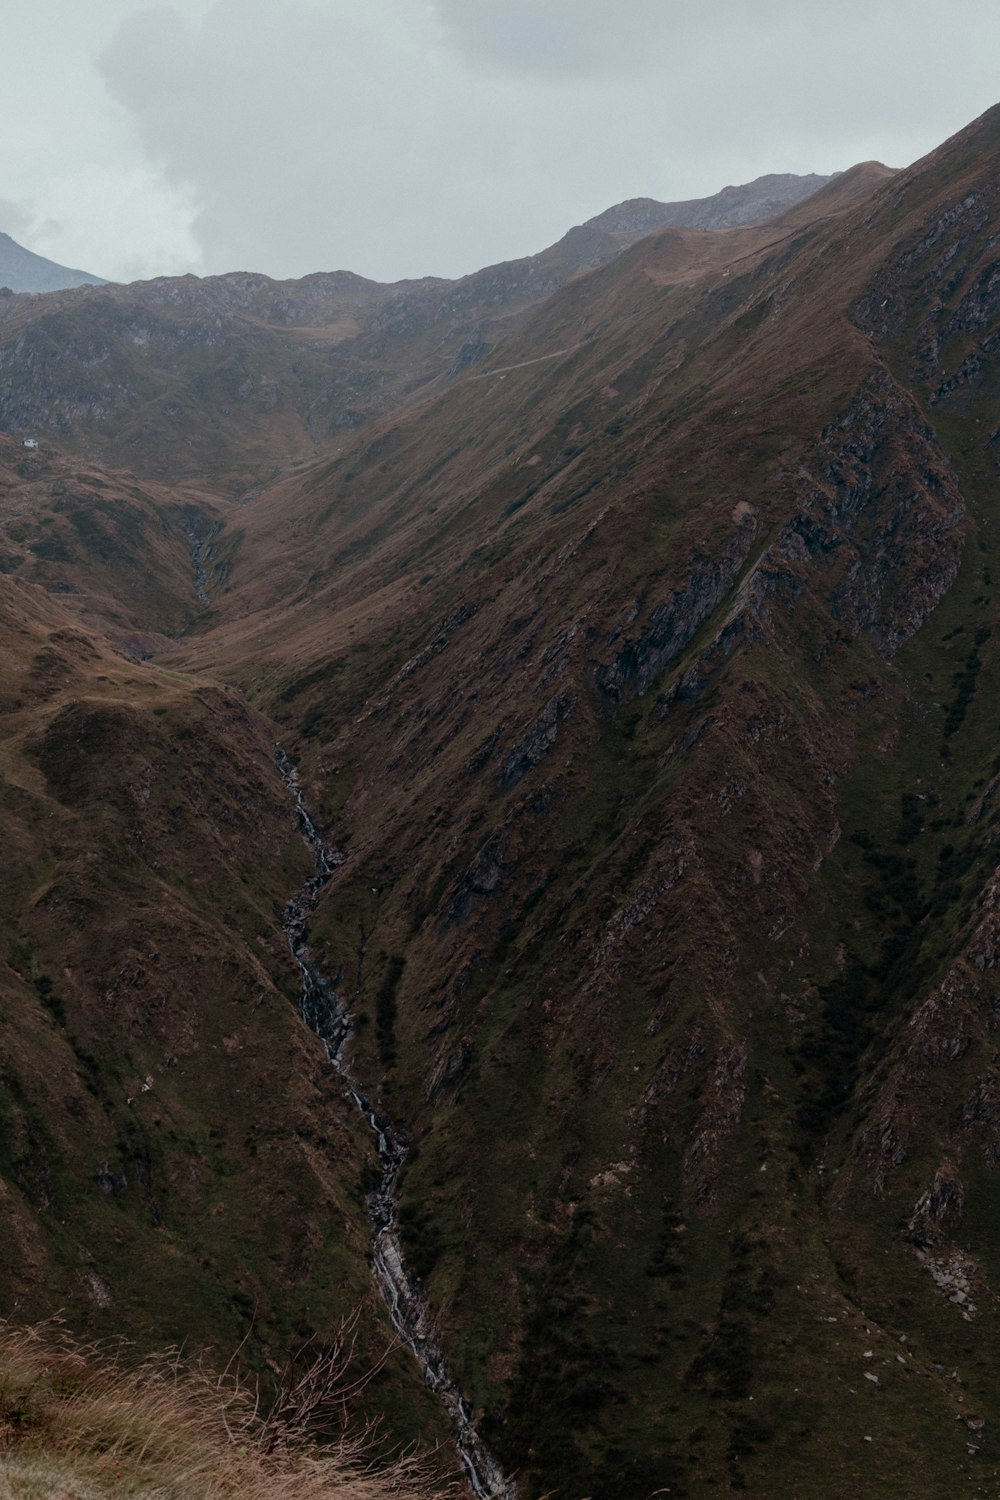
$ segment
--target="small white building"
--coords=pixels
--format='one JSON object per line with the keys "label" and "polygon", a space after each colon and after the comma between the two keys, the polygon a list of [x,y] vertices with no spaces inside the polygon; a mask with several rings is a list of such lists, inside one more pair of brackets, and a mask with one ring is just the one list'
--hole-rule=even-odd
{"label": "small white building", "polygon": [[22,447],[29,449],[37,449],[39,445],[37,439],[33,437],[27,437],[22,440]]}

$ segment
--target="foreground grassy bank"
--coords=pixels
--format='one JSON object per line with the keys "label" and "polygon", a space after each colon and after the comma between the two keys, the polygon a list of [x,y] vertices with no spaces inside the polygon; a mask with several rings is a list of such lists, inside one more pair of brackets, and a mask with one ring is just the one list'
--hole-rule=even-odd
{"label": "foreground grassy bank", "polygon": [[103,1500],[109,1496],[149,1500],[325,1500],[444,1500],[458,1493],[428,1462],[408,1454],[388,1462],[375,1462],[373,1431],[351,1424],[349,1414],[355,1392],[345,1382],[350,1336],[285,1376],[277,1398],[264,1409],[255,1386],[231,1372],[220,1378],[171,1354],[134,1363],[124,1351],[113,1354],[73,1344],[55,1324],[24,1330],[0,1324],[0,1500]]}

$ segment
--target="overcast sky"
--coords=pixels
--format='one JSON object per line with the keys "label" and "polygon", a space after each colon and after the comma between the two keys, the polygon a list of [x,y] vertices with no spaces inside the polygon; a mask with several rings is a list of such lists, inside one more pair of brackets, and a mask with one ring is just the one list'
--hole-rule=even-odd
{"label": "overcast sky", "polygon": [[937,0],[386,0],[180,0],[154,6],[127,0],[34,0],[5,8],[0,74],[9,142],[0,162],[0,228],[49,258],[114,279],[251,268],[282,277],[345,267],[379,279],[460,273],[544,248],[572,225],[627,197],[700,197],[767,172],[833,172],[870,157],[905,166],[1000,99],[1000,9],[993,0],[954,0],[946,14]]}

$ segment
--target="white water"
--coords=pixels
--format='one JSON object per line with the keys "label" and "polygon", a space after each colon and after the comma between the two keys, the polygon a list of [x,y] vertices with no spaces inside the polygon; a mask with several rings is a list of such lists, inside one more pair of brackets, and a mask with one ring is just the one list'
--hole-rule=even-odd
{"label": "white water", "polygon": [[418,1279],[406,1269],[398,1227],[395,1190],[407,1153],[407,1140],[371,1104],[354,1078],[345,1057],[345,1046],[352,1032],[352,1020],[333,983],[316,968],[308,947],[309,923],[323,889],[346,857],[326,843],[305,807],[296,768],[280,747],[276,758],[284,782],[294,798],[300,829],[315,858],[315,872],[287,905],[281,922],[301,973],[300,1011],[304,1020],[323,1042],[329,1059],[343,1081],[347,1093],[368,1124],[375,1139],[383,1175],[369,1198],[369,1218],[373,1234],[372,1272],[387,1304],[394,1328],[416,1357],[425,1381],[447,1409],[454,1425],[456,1449],[476,1500],[518,1500],[515,1482],[506,1476],[481,1439],[470,1408],[451,1377],[435,1334],[429,1307]]}

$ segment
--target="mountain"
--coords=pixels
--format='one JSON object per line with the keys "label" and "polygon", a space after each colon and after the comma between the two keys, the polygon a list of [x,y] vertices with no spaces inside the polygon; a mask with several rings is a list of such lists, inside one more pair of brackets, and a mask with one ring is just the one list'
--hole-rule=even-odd
{"label": "mountain", "polygon": [[100,279],[86,272],[69,269],[25,249],[5,233],[0,232],[0,288],[5,287],[14,292],[36,294],[89,285],[98,286],[107,284]]}
{"label": "mountain", "polygon": [[[367,1273],[389,1292],[400,1342],[363,1397],[399,1440],[446,1430],[405,1346],[436,1372],[467,1453],[469,1417],[525,1500],[644,1500],[653,1493],[843,1496],[990,1494],[998,1470],[997,933],[997,395],[1000,388],[1000,107],[902,173],[862,163],[759,226],[659,229],[531,298],[519,266],[388,290],[354,278],[182,280],[3,304],[4,401],[39,426],[41,448],[0,447],[0,557],[4,558],[3,921],[3,1243],[10,1312],[33,1319],[55,1304],[88,1336],[124,1328],[147,1345],[183,1336],[219,1362],[238,1340],[265,1380],[359,1306],[359,1368],[377,1366],[391,1326]],[[362,361],[373,391],[354,423],[329,420]],[[491,308],[491,330],[473,359],[454,357]],[[494,1469],[481,1494],[512,1493]]]}
{"label": "mountain", "polygon": [[[0,429],[52,438],[69,451],[132,468],[153,479],[205,479],[231,496],[246,492],[296,460],[309,460],[340,447],[365,423],[444,388],[480,363],[550,295],[572,277],[615,258],[644,231],[625,227],[628,205],[610,211],[616,228],[591,220],[540,254],[484,269],[453,282],[433,277],[383,286],[347,272],[323,273],[284,283],[250,272],[207,278],[169,278],[35,299],[0,296],[0,362],[16,347],[17,357],[0,364]],[[806,196],[823,178],[770,178],[686,205],[656,205],[660,213],[720,224],[767,216],[774,204]]]}
{"label": "mountain", "polygon": [[823,175],[768,174],[742,186],[728,186],[709,198],[669,203],[643,198],[625,201],[592,218],[583,226],[634,239],[667,227],[722,229],[756,224],[777,216],[813,194],[830,181],[832,177]]}
{"label": "mountain", "polygon": [[[316,929],[368,1025],[357,1036],[361,1076],[378,1079],[420,1147],[402,1185],[410,1250],[447,1325],[461,1380],[490,1417],[490,1436],[530,1493],[626,1495],[727,1484],[760,1494],[878,1492],[917,1448],[933,1494],[974,1472],[982,1442],[930,1451],[922,1434],[954,1422],[957,1368],[972,1421],[991,1423],[991,1190],[973,1191],[992,1149],[990,992],[960,976],[989,950],[991,731],[966,709],[990,658],[989,552],[980,551],[991,386],[973,354],[988,336],[997,116],[910,175],[830,183],[799,217],[735,235],[665,231],[560,291],[465,385],[370,433],[338,459],[275,487],[247,518],[232,587],[211,633],[181,659],[261,691],[303,763],[312,804],[352,850],[318,913]],[[844,1412],[833,1387],[876,1448],[843,1448]],[[964,369],[959,412],[938,414],[939,393]]]}
{"label": "mountain", "polygon": [[[380,1322],[380,1304],[364,1261],[368,1242],[361,1182],[366,1147],[348,1103],[298,1016],[287,944],[274,914],[310,869],[273,756],[273,727],[234,693],[175,670],[154,671],[123,654],[81,622],[95,607],[69,571],[42,582],[8,575],[0,603],[2,738],[2,829],[11,862],[0,899],[3,916],[0,1159],[6,1206],[0,1236],[6,1316],[43,1321],[58,1307],[89,1333],[211,1352],[219,1370],[242,1344],[259,1373],[274,1375],[290,1349],[327,1347],[346,1314],[363,1318],[344,1368],[360,1399],[372,1370],[399,1388],[392,1421],[396,1439],[433,1441],[448,1429]],[[159,539],[144,495],[131,526],[127,494],[106,494],[120,513],[116,530],[99,503],[78,541],[82,558],[92,557],[98,587],[127,547],[161,568],[171,539]],[[43,520],[30,545],[45,569],[67,550]],[[120,568],[124,608],[141,606],[136,572]],[[164,623],[155,593],[149,627]],[[68,537],[82,511],[69,506]]]}

